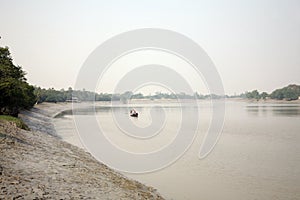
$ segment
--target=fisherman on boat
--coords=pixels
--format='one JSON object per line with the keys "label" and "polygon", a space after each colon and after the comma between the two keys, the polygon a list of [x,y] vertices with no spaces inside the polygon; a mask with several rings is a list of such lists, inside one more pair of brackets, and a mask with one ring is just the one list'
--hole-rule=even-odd
{"label": "fisherman on boat", "polygon": [[135,109],[131,109],[130,112],[130,116],[134,117],[138,117],[138,114]]}

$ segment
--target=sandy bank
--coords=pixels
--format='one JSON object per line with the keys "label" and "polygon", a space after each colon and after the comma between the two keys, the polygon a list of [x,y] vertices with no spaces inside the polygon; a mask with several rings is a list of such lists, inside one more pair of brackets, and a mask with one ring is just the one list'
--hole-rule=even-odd
{"label": "sandy bank", "polygon": [[44,104],[33,109],[32,112],[25,112],[21,115],[24,120],[30,127],[32,131],[21,130],[9,122],[0,121],[0,199],[82,199],[164,199],[152,188],[135,181],[127,178],[95,160],[92,156],[81,149],[72,145],[62,141],[55,136],[55,131],[51,122],[51,117],[58,111],[71,105],[62,104],[58,104],[54,106],[50,104]]}

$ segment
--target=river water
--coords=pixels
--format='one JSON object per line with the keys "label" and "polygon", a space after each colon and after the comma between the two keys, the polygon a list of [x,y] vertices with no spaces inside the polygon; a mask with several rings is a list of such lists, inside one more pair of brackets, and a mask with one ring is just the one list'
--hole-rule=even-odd
{"label": "river water", "polygon": [[[220,139],[211,153],[205,158],[200,160],[198,156],[200,146],[209,127],[212,115],[212,109],[209,101],[198,101],[199,124],[196,137],[190,148],[186,151],[184,155],[171,165],[155,172],[139,174],[123,173],[129,177],[154,187],[167,199],[226,199],[230,200],[239,199],[267,199],[300,199],[300,104],[284,103],[274,103],[231,101],[226,101],[226,111],[224,125]],[[141,114],[138,118],[129,118],[128,113],[128,108],[122,105],[112,108],[106,104],[99,103],[95,113],[102,130],[115,145],[130,152],[143,153],[154,151],[165,146],[172,140],[182,121],[182,109],[188,109],[191,113],[195,107],[189,107],[187,102],[184,108],[173,102],[143,102],[131,105]],[[150,126],[163,109],[164,115],[164,125],[158,134],[148,139],[139,140],[128,136],[116,124],[115,115],[128,117],[133,125],[141,128]],[[62,139],[77,146],[84,148],[77,134],[74,122],[74,116],[67,112],[62,116],[53,120],[56,129]],[[87,120],[95,115],[90,108],[79,112],[77,117]],[[89,134],[90,130],[88,126],[84,134]]]}

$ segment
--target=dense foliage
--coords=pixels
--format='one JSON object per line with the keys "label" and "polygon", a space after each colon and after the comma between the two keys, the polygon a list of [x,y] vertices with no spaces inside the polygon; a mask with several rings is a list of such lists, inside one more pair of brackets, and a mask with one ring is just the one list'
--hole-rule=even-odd
{"label": "dense foliage", "polygon": [[245,97],[249,99],[256,99],[256,100],[269,98],[279,100],[288,100],[286,101],[297,100],[300,96],[300,86],[298,85],[292,84],[280,89],[277,89],[270,94],[269,94],[265,92],[260,93],[256,90],[254,90],[251,92],[247,92],[244,94],[240,95],[241,97]]}
{"label": "dense foliage", "polygon": [[[53,103],[60,102],[71,101],[73,97],[74,98],[78,99],[80,101],[109,101],[113,98],[112,94],[103,93],[99,94],[92,92],[84,90],[73,90],[70,86],[67,91],[63,89],[59,90],[55,90],[54,88],[44,89],[43,89],[39,87],[35,87],[35,94],[37,97],[37,103],[48,102],[55,102]],[[116,95],[114,96],[115,100],[120,100],[120,96]]]}
{"label": "dense foliage", "polygon": [[298,85],[289,85],[289,86],[279,89],[276,90],[271,93],[270,96],[272,99],[285,100],[297,100],[300,96],[300,86]]}
{"label": "dense foliage", "polygon": [[246,98],[250,99],[254,99],[258,100],[262,98],[262,97],[257,90],[253,90],[252,92],[246,92],[245,97],[246,95]]}
{"label": "dense foliage", "polygon": [[13,64],[13,60],[11,57],[8,47],[0,47],[0,114],[5,114],[14,116],[18,116],[20,109],[26,109],[30,108],[34,105],[36,98],[34,94],[34,87],[29,85],[26,81],[25,74],[21,67],[22,66],[17,66]]}

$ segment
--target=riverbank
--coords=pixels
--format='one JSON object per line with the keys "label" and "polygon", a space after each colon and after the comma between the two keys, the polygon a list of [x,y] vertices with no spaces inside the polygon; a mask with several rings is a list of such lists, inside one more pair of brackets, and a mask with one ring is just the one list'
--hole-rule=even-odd
{"label": "riverbank", "polygon": [[51,121],[52,116],[63,108],[66,109],[71,108],[70,104],[44,104],[36,107],[29,111],[23,112],[20,116],[32,131],[28,131],[17,128],[14,123],[0,120],[0,151],[1,155],[0,160],[0,199],[94,199],[164,199],[154,188],[146,186],[136,181],[127,178],[94,159],[91,155],[82,149],[60,140],[57,136],[53,125]]}

